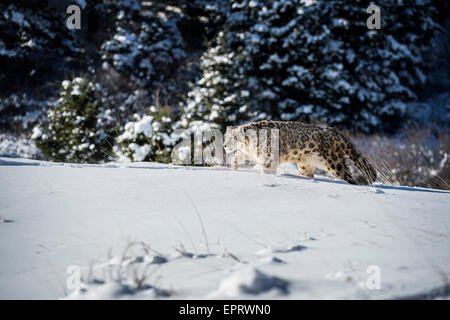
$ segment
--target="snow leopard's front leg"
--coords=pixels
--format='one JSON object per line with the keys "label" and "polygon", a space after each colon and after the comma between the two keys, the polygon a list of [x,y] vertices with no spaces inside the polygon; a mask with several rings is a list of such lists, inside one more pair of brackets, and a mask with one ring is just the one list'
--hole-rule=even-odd
{"label": "snow leopard's front leg", "polygon": [[277,172],[278,166],[279,164],[275,160],[270,158],[271,157],[267,157],[265,158],[259,158],[259,163],[258,163],[261,169],[261,173],[264,174],[274,174],[274,176]]}
{"label": "snow leopard's front leg", "polygon": [[231,158],[231,165],[233,170],[237,170],[238,168],[238,157],[237,152],[234,152]]}
{"label": "snow leopard's front leg", "polygon": [[305,163],[299,162],[298,164],[297,162],[298,169],[301,175],[302,173],[302,175],[310,178],[314,178],[314,167],[313,167],[310,165]]}

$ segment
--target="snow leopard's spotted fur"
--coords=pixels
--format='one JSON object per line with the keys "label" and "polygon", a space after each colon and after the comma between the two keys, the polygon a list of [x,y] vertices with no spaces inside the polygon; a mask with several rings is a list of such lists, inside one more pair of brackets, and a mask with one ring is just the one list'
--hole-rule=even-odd
{"label": "snow leopard's spotted fur", "polygon": [[[351,140],[334,128],[330,127],[323,128],[299,122],[265,121],[254,122],[238,126],[230,126],[226,128],[224,148],[227,153],[232,155],[231,159],[233,170],[238,168],[238,153],[245,154],[248,158],[257,162],[265,173],[275,173],[279,164],[285,162],[297,163],[300,174],[309,177],[314,177],[314,168],[326,170],[341,179],[353,184],[366,184],[374,182],[377,176],[376,170],[364,155],[359,151]],[[275,164],[274,159],[269,157],[271,136],[270,129],[279,129],[279,156]],[[258,139],[260,129],[268,129],[267,141],[264,145],[268,146],[261,154]],[[362,175],[352,176],[346,163],[347,158],[351,159],[356,167],[361,171]],[[249,131],[257,133],[253,135],[248,135]]]}

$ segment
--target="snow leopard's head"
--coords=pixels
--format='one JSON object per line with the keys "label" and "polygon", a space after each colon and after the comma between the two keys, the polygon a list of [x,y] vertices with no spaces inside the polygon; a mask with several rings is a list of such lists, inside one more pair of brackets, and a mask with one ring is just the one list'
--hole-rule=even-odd
{"label": "snow leopard's head", "polygon": [[223,145],[226,153],[231,153],[238,149],[236,144],[238,139],[239,132],[238,127],[232,126],[228,126],[225,133],[224,138],[224,143]]}
{"label": "snow leopard's head", "polygon": [[237,151],[251,151],[256,148],[257,144],[257,134],[256,130],[242,126],[228,126],[226,132],[224,136],[224,148],[226,153],[231,153]]}

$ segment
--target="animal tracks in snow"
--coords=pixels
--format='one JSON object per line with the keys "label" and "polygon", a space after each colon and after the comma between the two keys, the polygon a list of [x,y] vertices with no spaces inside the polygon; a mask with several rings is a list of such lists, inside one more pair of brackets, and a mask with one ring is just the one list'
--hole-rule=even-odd
{"label": "animal tracks in snow", "polygon": [[2,217],[0,217],[0,223],[11,223],[15,221],[13,220],[7,219]]}
{"label": "animal tracks in snow", "polygon": [[270,248],[272,247],[265,248],[256,252],[257,255],[264,255],[272,253],[288,253],[293,252],[306,250],[308,247],[301,245],[294,245],[292,246],[276,248]]}

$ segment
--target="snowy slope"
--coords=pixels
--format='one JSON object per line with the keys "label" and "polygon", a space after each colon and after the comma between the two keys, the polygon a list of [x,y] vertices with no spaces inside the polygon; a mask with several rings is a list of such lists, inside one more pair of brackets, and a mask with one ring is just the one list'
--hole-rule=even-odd
{"label": "snowy slope", "polygon": [[[450,192],[379,185],[375,187],[353,186],[324,177],[313,180],[299,176],[291,167],[284,167],[277,176],[260,174],[248,168],[235,172],[223,167],[209,168],[181,167],[151,163],[93,165],[61,164],[18,159],[0,158],[0,261],[0,298],[165,298],[179,299],[240,298],[322,299],[337,298],[369,299],[388,298],[449,298],[448,279],[450,275]],[[68,278],[67,267],[81,266],[83,276],[82,291],[65,286]],[[377,265],[380,271],[380,290],[367,289],[368,266]],[[136,283],[145,268],[148,275],[138,288]],[[134,245],[123,251],[132,241],[141,241],[147,245]]]}

